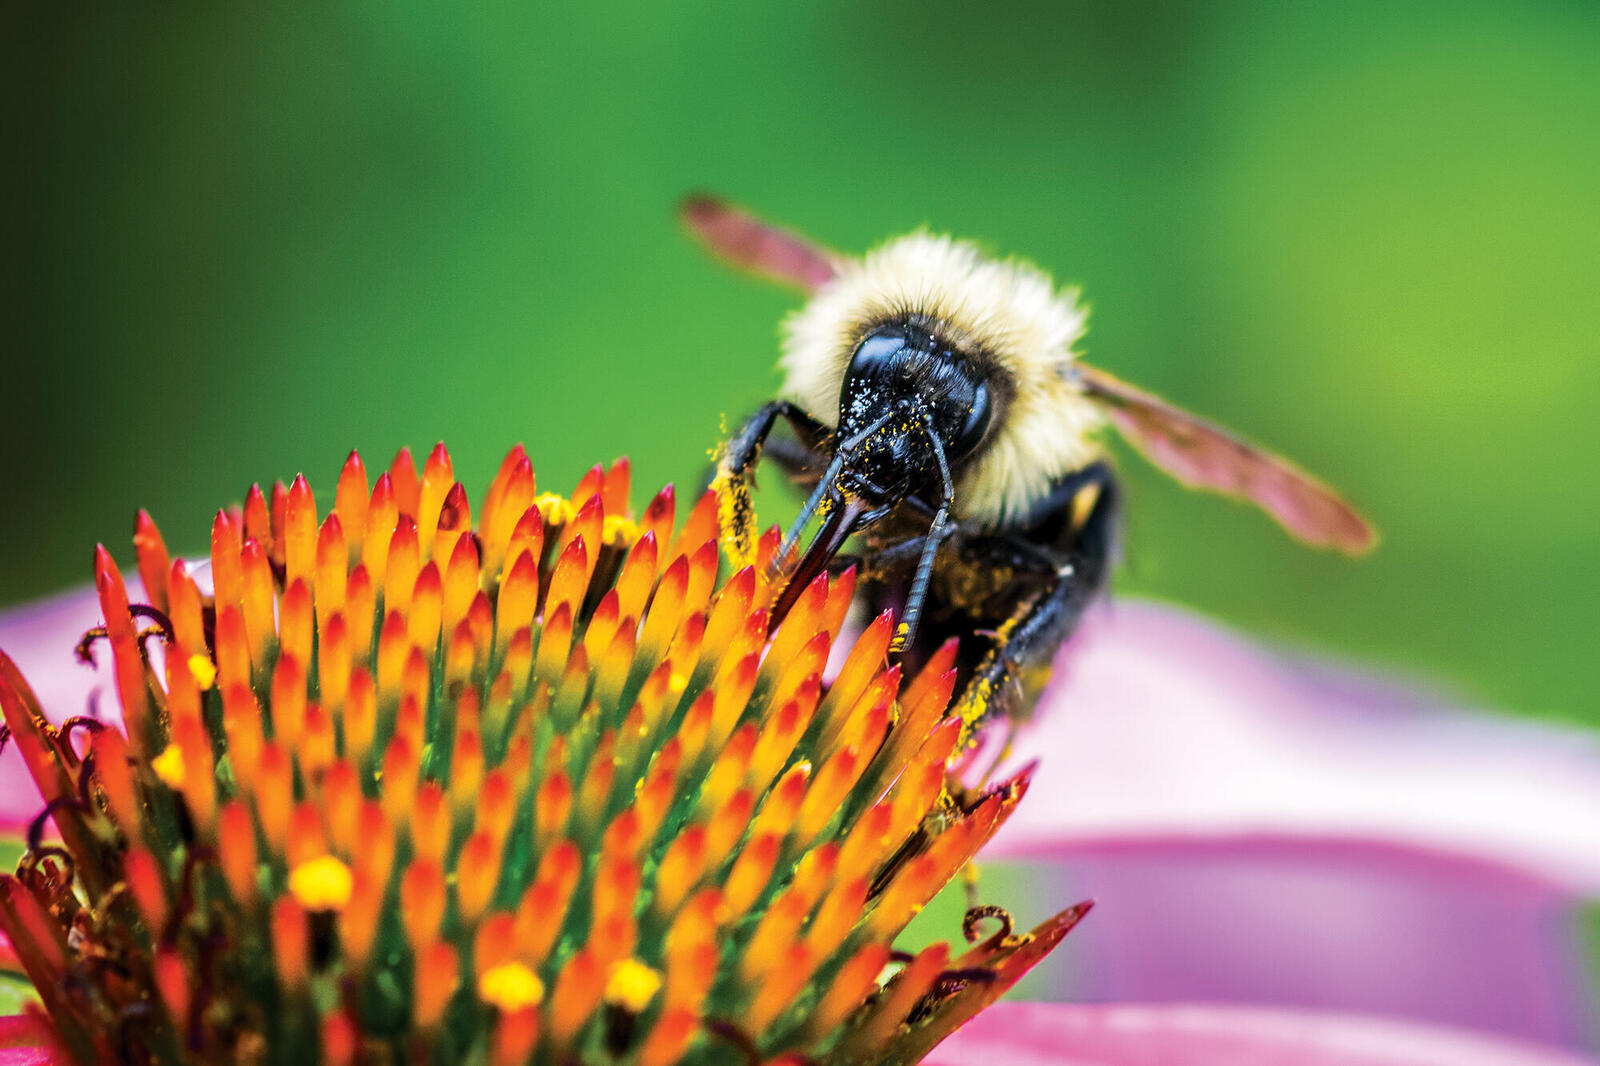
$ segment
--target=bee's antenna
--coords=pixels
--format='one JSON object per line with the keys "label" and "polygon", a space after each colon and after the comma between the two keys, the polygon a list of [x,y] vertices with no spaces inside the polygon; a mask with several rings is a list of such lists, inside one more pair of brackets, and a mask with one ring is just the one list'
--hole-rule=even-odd
{"label": "bee's antenna", "polygon": [[[850,438],[839,444],[831,461],[811,494],[788,530],[769,568],[775,572],[788,558],[795,548],[802,533],[813,517],[824,499],[833,489],[846,461],[871,435],[883,427],[897,413],[891,409]],[[940,461],[942,467],[943,457],[941,452]]]}
{"label": "bee's antenna", "polygon": [[784,564],[794,550],[802,533],[818,509],[824,497],[831,491],[847,457],[846,452],[838,452],[824,472],[816,487],[807,499],[786,533],[778,551],[770,564],[770,571],[775,571]]}
{"label": "bee's antenna", "polygon": [[953,501],[954,487],[942,443],[924,418],[919,418],[939,466],[943,484],[943,497],[940,507],[931,523],[898,627],[889,649],[891,653],[898,652],[908,645],[915,633],[931,577],[931,573],[939,547],[955,528],[949,517],[949,509]]}

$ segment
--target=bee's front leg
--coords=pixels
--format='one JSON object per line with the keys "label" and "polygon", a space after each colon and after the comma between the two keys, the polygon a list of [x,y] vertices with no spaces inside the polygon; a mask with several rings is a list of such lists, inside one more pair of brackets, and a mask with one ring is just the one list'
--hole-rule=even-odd
{"label": "bee's front leg", "polygon": [[754,469],[776,421],[780,416],[789,421],[804,444],[825,441],[830,430],[794,404],[784,401],[775,401],[764,405],[747,418],[719,451],[711,487],[717,496],[725,549],[736,568],[754,563],[758,533],[750,490]]}

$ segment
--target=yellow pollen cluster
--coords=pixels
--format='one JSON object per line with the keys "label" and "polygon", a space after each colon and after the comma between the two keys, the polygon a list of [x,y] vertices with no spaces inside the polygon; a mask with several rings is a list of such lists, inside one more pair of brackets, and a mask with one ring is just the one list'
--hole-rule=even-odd
{"label": "yellow pollen cluster", "polygon": [[662,986],[661,974],[636,959],[630,958],[613,965],[609,972],[603,998],[607,1002],[635,1014],[643,1012]]}
{"label": "yellow pollen cluster", "polygon": [[353,887],[353,878],[350,868],[343,862],[333,856],[323,855],[300,864],[290,871],[288,879],[289,894],[308,911],[340,911],[349,903]]}
{"label": "yellow pollen cluster", "polygon": [[213,686],[216,676],[216,668],[209,657],[199,654],[189,656],[188,665],[191,673],[200,689],[207,690]]}
{"label": "yellow pollen cluster", "polygon": [[181,789],[185,781],[185,763],[182,750],[176,744],[170,744],[151,760],[151,767],[159,778],[171,789]]}
{"label": "yellow pollen cluster", "polygon": [[520,1010],[540,1004],[545,998],[545,985],[534,972],[520,962],[509,962],[494,966],[486,971],[478,981],[478,995],[485,1003],[507,1012]]}

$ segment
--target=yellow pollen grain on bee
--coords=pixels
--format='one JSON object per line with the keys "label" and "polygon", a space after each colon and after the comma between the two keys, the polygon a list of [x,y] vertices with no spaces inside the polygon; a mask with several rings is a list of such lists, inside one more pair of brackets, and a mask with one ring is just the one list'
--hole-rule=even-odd
{"label": "yellow pollen grain on bee", "polygon": [[634,1014],[642,1013],[662,986],[662,978],[660,973],[634,958],[628,958],[614,964],[610,969],[603,995],[604,1001]]}
{"label": "yellow pollen grain on bee", "polygon": [[291,896],[308,911],[341,911],[349,903],[353,888],[353,876],[349,866],[332,855],[323,855],[296,865],[289,873],[288,886]]}
{"label": "yellow pollen grain on bee", "polygon": [[504,1012],[512,1012],[540,1005],[545,997],[545,984],[529,967],[522,963],[513,961],[497,965],[484,972],[478,982],[478,996],[486,1003]]}
{"label": "yellow pollen grain on bee", "polygon": [[1071,520],[1073,529],[1082,528],[1087,522],[1090,515],[1101,496],[1102,486],[1098,483],[1089,483],[1073,497],[1071,504]]}
{"label": "yellow pollen grain on bee", "polygon": [[196,683],[202,691],[211,689],[217,676],[217,668],[208,656],[201,654],[195,654],[190,656],[187,662],[190,672]]}
{"label": "yellow pollen grain on bee", "polygon": [[151,768],[166,785],[174,790],[181,789],[185,780],[185,762],[180,746],[170,743],[161,753],[151,760]]}

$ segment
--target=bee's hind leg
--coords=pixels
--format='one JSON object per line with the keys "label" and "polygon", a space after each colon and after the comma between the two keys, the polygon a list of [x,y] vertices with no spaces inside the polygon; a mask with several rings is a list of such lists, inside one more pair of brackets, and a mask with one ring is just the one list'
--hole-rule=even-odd
{"label": "bee's hind leg", "polygon": [[737,567],[754,562],[758,533],[750,489],[755,465],[778,418],[783,417],[793,426],[804,447],[814,447],[827,439],[831,431],[794,404],[784,401],[775,401],[764,405],[746,419],[719,451],[710,487],[716,493],[725,547]]}
{"label": "bee's hind leg", "polygon": [[971,739],[975,729],[997,713],[1015,718],[1048,677],[1055,652],[1106,583],[1114,544],[1117,507],[1116,486],[1106,465],[1096,464],[1062,479],[1050,494],[1017,522],[986,539],[983,548],[1025,575],[1016,611],[997,630],[994,644],[979,664],[956,705],[964,721],[963,743]]}

